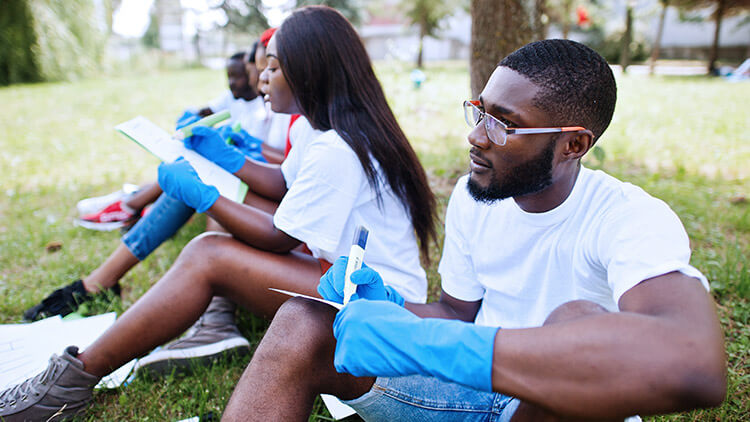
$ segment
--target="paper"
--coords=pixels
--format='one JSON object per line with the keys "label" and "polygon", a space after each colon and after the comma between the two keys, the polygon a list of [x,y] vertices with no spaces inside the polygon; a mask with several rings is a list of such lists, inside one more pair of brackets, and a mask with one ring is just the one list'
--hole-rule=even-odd
{"label": "paper", "polygon": [[[58,316],[52,317],[31,324],[18,324],[0,325],[0,390],[10,387],[38,374],[47,368],[50,357],[54,354],[61,354],[68,345],[76,345],[82,351],[91,344],[114,323],[117,314],[110,313],[87,318],[65,321]],[[135,363],[133,360],[102,380],[97,387],[114,388],[122,384]]]}
{"label": "paper", "polygon": [[356,413],[354,409],[347,405],[343,403],[336,397],[331,395],[325,394],[321,394],[320,396],[327,408],[332,417],[337,420],[343,419]]}
{"label": "paper", "polygon": [[236,202],[242,202],[247,192],[248,186],[238,178],[196,152],[186,148],[182,142],[175,139],[168,133],[144,117],[139,116],[114,127],[120,132],[165,162],[172,162],[181,156],[185,158],[194,168],[203,182],[216,187],[221,195]]}
{"label": "paper", "polygon": [[327,304],[336,308],[336,309],[340,309],[344,306],[342,304],[315,297],[310,296],[302,294],[274,288],[270,288],[268,289],[274,291],[294,297],[300,297],[313,300]]}

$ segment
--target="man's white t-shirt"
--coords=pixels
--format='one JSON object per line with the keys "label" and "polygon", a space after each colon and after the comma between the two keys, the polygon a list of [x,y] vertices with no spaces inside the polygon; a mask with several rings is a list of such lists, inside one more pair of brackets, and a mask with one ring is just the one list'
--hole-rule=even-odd
{"label": "man's white t-shirt", "polygon": [[233,125],[238,122],[242,128],[251,135],[262,140],[267,139],[270,122],[262,97],[257,95],[253,100],[235,99],[229,89],[222,96],[208,103],[209,108],[215,113],[226,110],[230,111],[230,118],[225,124]]}
{"label": "man's white t-shirt", "polygon": [[292,127],[290,135],[295,141],[289,155],[281,167],[288,189],[274,216],[274,225],[289,235],[306,243],[314,256],[332,262],[339,256],[348,255],[357,226],[362,225],[369,229],[369,233],[364,262],[378,272],[386,283],[392,286],[408,301],[422,303],[426,301],[426,275],[420,264],[416,236],[408,213],[386,183],[381,182],[382,205],[378,204],[375,191],[371,186],[355,153],[335,131],[313,131],[314,135],[310,141],[301,139],[295,132],[308,130],[309,122],[298,126],[299,118]]}
{"label": "man's white t-shirt", "polygon": [[467,190],[468,175],[460,178],[453,192],[447,209],[444,251],[439,267],[444,291],[457,299],[468,301],[483,300],[475,321],[479,325],[513,328],[541,326],[548,315],[558,306],[568,301],[580,299],[592,301],[611,311],[618,311],[618,300],[625,292],[645,279],[676,271],[699,279],[708,290],[708,281],[698,270],[689,265],[690,254],[689,239],[678,217],[664,202],[649,195],[637,186],[622,182],[600,171],[593,171],[582,167],[570,196],[555,209],[542,213],[527,213],[511,198],[488,204],[475,201]]}

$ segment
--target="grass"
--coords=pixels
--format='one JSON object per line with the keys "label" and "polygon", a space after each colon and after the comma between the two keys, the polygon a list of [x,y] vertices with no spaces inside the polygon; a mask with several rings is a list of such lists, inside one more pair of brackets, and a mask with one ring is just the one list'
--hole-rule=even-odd
{"label": "grass", "polygon": [[[140,113],[167,129],[186,105],[201,105],[226,87],[221,71],[189,70],[166,73],[152,73],[70,83],[20,85],[0,89],[0,102],[6,106],[0,118],[0,167],[3,171],[0,198],[0,323],[19,322],[21,313],[53,289],[93,270],[118,245],[119,234],[92,232],[73,227],[76,200],[117,190],[124,181],[139,183],[155,180],[156,159],[113,131],[111,127]],[[726,338],[729,372],[729,392],[723,407],[651,418],[658,421],[708,420],[739,421],[750,418],[750,267],[750,205],[741,199],[750,195],[750,134],[745,103],[750,96],[750,84],[729,84],[720,80],[700,77],[642,77],[622,75],[618,77],[619,99],[614,121],[599,144],[607,157],[602,161],[588,159],[585,165],[602,168],[619,178],[638,185],[668,203],[681,218],[691,238],[693,264],[709,277]],[[441,63],[426,68],[427,81],[421,90],[411,88],[407,68],[396,64],[378,65],[378,72],[392,106],[427,170],[443,210],[455,179],[467,170],[466,128],[459,104],[469,96],[467,68],[464,63]],[[220,414],[248,359],[224,362],[190,377],[157,380],[139,379],[129,386],[116,391],[98,392],[86,420],[175,420],[209,412]],[[123,279],[124,296],[110,305],[102,301],[93,305],[92,312],[126,309],[167,270],[184,244],[203,229],[204,217],[198,216]],[[255,345],[266,329],[266,322],[241,313],[240,328]],[[440,291],[435,262],[428,270],[431,299]],[[328,414],[318,404],[310,420],[329,420]],[[49,242],[61,242],[61,250],[47,252]]]}

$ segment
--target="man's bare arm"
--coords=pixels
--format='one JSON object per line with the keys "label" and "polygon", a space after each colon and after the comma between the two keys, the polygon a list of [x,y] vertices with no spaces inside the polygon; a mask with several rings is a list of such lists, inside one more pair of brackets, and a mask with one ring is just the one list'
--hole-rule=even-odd
{"label": "man's bare arm", "polygon": [[405,307],[413,313],[423,318],[432,318],[455,319],[462,320],[468,322],[473,322],[480,307],[482,301],[469,302],[457,299],[442,291],[440,301],[426,304],[405,303]]}
{"label": "man's bare arm", "polygon": [[620,300],[620,312],[599,314],[530,329],[499,330],[495,339],[492,380],[494,390],[515,396],[527,402],[564,416],[601,418],[622,417],[635,413],[642,415],[678,411],[692,408],[719,405],[726,394],[726,365],[721,331],[712,301],[698,280],[675,272],[646,280],[625,293]]}

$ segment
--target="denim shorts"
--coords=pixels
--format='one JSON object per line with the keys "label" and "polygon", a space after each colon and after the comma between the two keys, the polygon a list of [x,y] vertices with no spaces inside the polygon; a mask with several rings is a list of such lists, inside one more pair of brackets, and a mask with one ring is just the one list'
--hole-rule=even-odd
{"label": "denim shorts", "polygon": [[180,201],[162,193],[147,212],[122,238],[123,243],[138,260],[142,261],[161,244],[175,234],[188,220],[196,211]]}
{"label": "denim shorts", "polygon": [[378,378],[370,391],[358,398],[343,402],[356,410],[365,421],[480,421],[508,422],[520,403],[518,399],[498,393],[489,393],[476,390],[457,384],[442,381],[435,378],[416,375],[407,377],[389,378]]}

